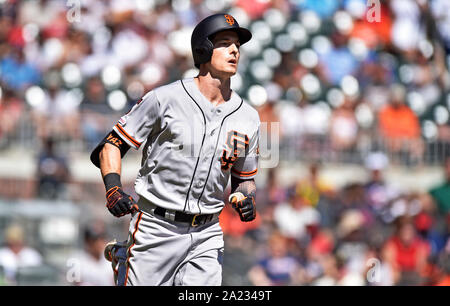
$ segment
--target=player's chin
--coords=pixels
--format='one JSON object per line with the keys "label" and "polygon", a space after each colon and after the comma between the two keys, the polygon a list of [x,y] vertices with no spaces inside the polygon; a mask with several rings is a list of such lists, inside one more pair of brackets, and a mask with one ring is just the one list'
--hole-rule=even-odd
{"label": "player's chin", "polygon": [[229,74],[231,76],[235,75],[236,74],[238,69],[237,68],[237,64],[233,64],[229,63],[223,70],[223,72]]}

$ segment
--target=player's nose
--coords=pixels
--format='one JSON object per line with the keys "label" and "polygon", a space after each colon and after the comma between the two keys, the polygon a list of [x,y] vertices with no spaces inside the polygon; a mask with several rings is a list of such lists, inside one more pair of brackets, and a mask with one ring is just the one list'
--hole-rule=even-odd
{"label": "player's nose", "polygon": [[234,43],[233,42],[230,46],[230,52],[234,55],[235,55],[239,53],[239,49],[237,45]]}

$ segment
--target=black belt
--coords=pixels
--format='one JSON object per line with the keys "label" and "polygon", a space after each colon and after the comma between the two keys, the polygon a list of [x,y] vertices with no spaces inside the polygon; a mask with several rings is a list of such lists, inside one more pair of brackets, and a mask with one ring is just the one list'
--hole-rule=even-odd
{"label": "black belt", "polygon": [[[191,226],[195,227],[209,222],[213,220],[213,219],[216,214],[204,214],[200,215],[188,214],[178,211],[176,211],[175,214],[174,221],[179,222],[189,223]],[[169,211],[164,208],[160,207],[156,207],[153,212],[155,212],[153,213],[162,217],[166,217],[166,212]]]}

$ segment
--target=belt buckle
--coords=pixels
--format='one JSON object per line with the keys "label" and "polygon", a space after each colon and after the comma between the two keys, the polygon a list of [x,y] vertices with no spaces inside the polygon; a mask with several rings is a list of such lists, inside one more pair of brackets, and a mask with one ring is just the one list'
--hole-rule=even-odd
{"label": "belt buckle", "polygon": [[195,223],[196,219],[199,215],[197,214],[195,215],[194,216],[192,220],[191,225],[193,227],[198,227],[196,226],[200,225]]}

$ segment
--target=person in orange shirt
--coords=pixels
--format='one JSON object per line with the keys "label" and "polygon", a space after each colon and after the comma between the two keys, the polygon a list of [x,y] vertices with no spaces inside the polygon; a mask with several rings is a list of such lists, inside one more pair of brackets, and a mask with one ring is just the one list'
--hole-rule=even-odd
{"label": "person in orange shirt", "polygon": [[424,146],[421,137],[421,130],[419,120],[417,116],[405,102],[405,90],[403,86],[399,85],[394,85],[391,90],[391,98],[390,103],[381,109],[378,116],[380,137],[390,151],[394,153],[400,153],[405,151],[410,154],[410,157],[417,161],[418,161],[423,152]]}

